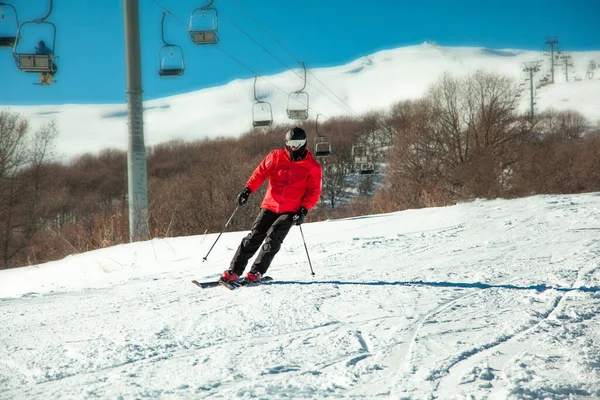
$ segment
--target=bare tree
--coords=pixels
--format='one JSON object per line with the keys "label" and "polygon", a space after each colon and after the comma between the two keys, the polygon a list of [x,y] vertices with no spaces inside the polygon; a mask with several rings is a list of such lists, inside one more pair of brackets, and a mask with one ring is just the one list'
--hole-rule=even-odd
{"label": "bare tree", "polygon": [[551,138],[560,141],[577,139],[582,137],[584,133],[591,130],[592,126],[588,120],[579,112],[572,110],[568,110],[558,111],[553,109],[549,109],[538,115],[538,130],[540,134],[539,138]]}
{"label": "bare tree", "polygon": [[403,201],[409,204],[419,203],[424,197],[431,198],[431,193],[436,193],[435,198],[441,193],[443,198],[495,197],[504,192],[506,172],[516,160],[519,148],[531,132],[530,124],[516,113],[518,87],[512,79],[483,72],[477,72],[464,78],[455,78],[446,74],[429,89],[423,101],[403,106],[402,123],[403,129],[399,130],[394,142],[394,148],[390,153],[390,180],[406,180],[401,185],[404,189],[411,188],[410,193]]}
{"label": "bare tree", "polygon": [[336,155],[332,155],[320,161],[323,169],[322,189],[322,202],[332,208],[336,208],[347,193],[350,187],[347,177],[350,165]]}
{"label": "bare tree", "polygon": [[2,264],[0,268],[7,268],[13,264],[24,264],[26,260],[28,247],[33,236],[41,227],[41,223],[44,219],[44,208],[40,202],[41,193],[45,176],[44,162],[50,155],[52,142],[57,134],[54,123],[48,124],[35,133],[33,137],[29,137],[28,122],[16,114],[0,111],[0,252]]}

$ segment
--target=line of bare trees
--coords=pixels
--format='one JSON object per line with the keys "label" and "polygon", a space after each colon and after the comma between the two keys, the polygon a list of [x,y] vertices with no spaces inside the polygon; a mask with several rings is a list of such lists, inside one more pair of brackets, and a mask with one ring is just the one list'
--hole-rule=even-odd
{"label": "line of bare trees", "polygon": [[[324,171],[322,202],[307,216],[310,221],[449,204],[476,198],[514,197],[545,193],[574,193],[600,190],[600,133],[577,111],[548,111],[533,118],[518,111],[517,84],[511,78],[482,72],[462,77],[442,76],[420,100],[398,102],[386,110],[371,112],[360,117],[331,118],[319,127],[319,132],[325,132],[332,145],[332,155],[321,160]],[[0,112],[0,269],[59,259],[71,254],[128,242],[126,153],[118,150],[105,150],[96,155],[85,154],[66,164],[51,162],[52,141],[58,133],[52,123],[32,134],[25,119],[11,112]],[[283,135],[289,124],[247,131],[238,138],[221,138],[191,142],[173,141],[148,149],[149,224],[151,237],[173,237],[219,231],[233,210],[236,196],[257,164],[271,150],[283,145]],[[246,230],[251,225],[265,189],[264,185],[237,214],[228,230]],[[382,173],[373,175],[357,175],[351,149],[358,144],[366,146]],[[315,137],[314,120],[304,123],[311,144]]]}
{"label": "line of bare trees", "polygon": [[600,186],[598,176],[600,137],[583,116],[575,111],[546,111],[533,118],[518,111],[516,83],[509,78],[484,72],[460,78],[445,75],[431,87],[422,100],[399,102],[390,110],[396,121],[394,144],[388,153],[389,166],[387,185],[374,196],[381,210],[390,211],[400,209],[444,205],[475,198],[511,197],[545,193],[569,193],[598,190]]}

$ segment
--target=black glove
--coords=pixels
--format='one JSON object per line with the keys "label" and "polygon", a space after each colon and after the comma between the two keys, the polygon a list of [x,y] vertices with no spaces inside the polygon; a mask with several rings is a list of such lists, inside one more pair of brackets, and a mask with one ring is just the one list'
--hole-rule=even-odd
{"label": "black glove", "polygon": [[305,216],[307,215],[308,211],[304,206],[301,206],[300,208],[295,214],[292,219],[296,226],[297,225],[301,225],[304,221]]}
{"label": "black glove", "polygon": [[251,193],[250,189],[247,187],[243,189],[237,197],[237,202],[239,206],[243,206],[248,200],[249,197]]}

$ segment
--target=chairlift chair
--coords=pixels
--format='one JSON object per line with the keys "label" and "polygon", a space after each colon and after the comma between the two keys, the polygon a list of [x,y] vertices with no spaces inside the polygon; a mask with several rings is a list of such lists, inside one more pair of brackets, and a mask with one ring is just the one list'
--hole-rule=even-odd
{"label": "chairlift chair", "polygon": [[331,144],[329,140],[325,137],[317,136],[314,141],[314,151],[315,157],[320,158],[326,157],[330,155],[331,155]]}
{"label": "chairlift chair", "polygon": [[352,156],[355,164],[361,165],[369,163],[369,159],[367,149],[365,146],[359,145],[354,145],[352,148]]}
{"label": "chairlift chair", "polygon": [[296,120],[304,120],[308,119],[308,104],[309,100],[308,93],[301,91],[289,93],[288,99],[287,112],[288,118]]}
{"label": "chairlift chair", "polygon": [[159,53],[159,76],[164,77],[174,77],[183,75],[185,68],[182,46],[168,44],[161,46]]}
{"label": "chairlift chair", "polygon": [[183,50],[181,46],[169,43],[165,40],[164,31],[164,25],[165,17],[167,13],[163,12],[161,23],[161,37],[163,44],[160,48],[158,56],[159,58],[159,69],[158,74],[162,77],[175,77],[183,75],[185,68]]}
{"label": "chairlift chair", "polygon": [[[17,66],[21,71],[39,73],[49,73],[54,74],[56,71],[56,67],[55,62],[56,58],[54,54],[55,49],[56,27],[53,23],[45,21],[41,18],[36,20],[28,21],[21,24],[17,32],[17,40],[14,45],[13,50],[13,56]],[[28,24],[42,24],[49,25],[52,29],[53,33],[52,46],[50,48],[52,52],[51,54],[43,54],[27,53],[18,51],[19,40],[23,27]]]}
{"label": "chairlift chair", "polygon": [[288,97],[287,112],[288,118],[296,120],[304,120],[308,119],[309,102],[309,98],[308,93],[304,92],[306,85],[306,68],[304,63],[301,64],[304,70],[304,80],[302,88],[294,92],[290,93]]}
{"label": "chairlift chair", "polygon": [[362,175],[370,175],[374,173],[375,171],[375,169],[374,164],[370,163],[360,164],[359,174]]}
{"label": "chairlift chair", "polygon": [[188,31],[193,42],[198,45],[205,44],[216,44],[218,41],[218,11],[214,8],[209,6],[214,2],[212,1],[207,5],[193,10],[190,17],[189,26]]}
{"label": "chairlift chair", "polygon": [[352,153],[354,164],[358,166],[358,173],[362,175],[367,174],[372,174],[375,170],[374,164],[366,146],[359,145],[355,145],[352,149]]}
{"label": "chairlift chair", "polygon": [[256,76],[254,82],[254,98],[255,102],[252,109],[253,125],[255,127],[260,127],[271,126],[273,121],[272,108],[269,102],[258,99],[257,95],[256,86],[258,76]]}
{"label": "chairlift chair", "polygon": [[0,27],[3,27],[7,21],[6,15],[2,7],[8,7],[13,10],[15,26],[13,30],[11,27],[11,31],[14,31],[14,34],[0,33],[0,48],[13,48],[17,40],[17,34],[19,27],[17,12],[14,6],[0,1]]}
{"label": "chairlift chair", "polygon": [[264,101],[258,101],[254,103],[252,111],[253,121],[253,127],[260,127],[271,126],[273,121],[272,111],[271,106],[268,102]]}
{"label": "chairlift chair", "polygon": [[328,157],[331,153],[331,143],[329,139],[325,136],[320,133],[318,126],[318,119],[320,115],[318,113],[315,122],[315,131],[317,135],[314,141],[314,151],[315,157],[319,158]]}

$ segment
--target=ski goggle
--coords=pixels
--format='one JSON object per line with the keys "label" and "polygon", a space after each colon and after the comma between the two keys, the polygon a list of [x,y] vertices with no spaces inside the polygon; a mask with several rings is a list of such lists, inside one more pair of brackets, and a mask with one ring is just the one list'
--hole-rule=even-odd
{"label": "ski goggle", "polygon": [[306,144],[306,139],[299,139],[295,140],[289,139],[290,140],[286,140],[286,146],[294,148],[298,148],[301,147]]}

